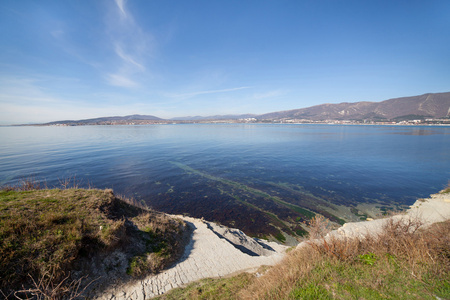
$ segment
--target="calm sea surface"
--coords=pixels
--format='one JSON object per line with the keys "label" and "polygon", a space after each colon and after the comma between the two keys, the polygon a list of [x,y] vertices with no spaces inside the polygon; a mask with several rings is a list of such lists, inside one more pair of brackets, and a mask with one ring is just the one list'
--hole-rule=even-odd
{"label": "calm sea surface", "polygon": [[289,202],[301,193],[338,203],[377,202],[410,204],[419,197],[425,197],[444,188],[450,179],[450,127],[352,126],[318,125],[280,125],[191,124],[185,125],[50,127],[0,127],[0,184],[15,184],[23,178],[32,177],[46,182],[49,187],[56,186],[65,178],[74,178],[84,186],[92,185],[98,188],[113,188],[116,193],[133,197],[155,208],[174,213],[188,212],[197,216],[207,215],[219,208],[229,207],[233,214],[233,203],[261,192],[276,196]]}

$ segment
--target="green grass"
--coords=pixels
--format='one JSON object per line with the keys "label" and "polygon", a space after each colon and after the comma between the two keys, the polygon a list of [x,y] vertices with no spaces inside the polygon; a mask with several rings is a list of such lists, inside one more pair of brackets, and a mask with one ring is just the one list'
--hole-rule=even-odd
{"label": "green grass", "polygon": [[450,193],[450,181],[448,185],[444,190],[440,191],[441,194],[445,194]]}
{"label": "green grass", "polygon": [[242,273],[236,276],[227,278],[210,278],[201,280],[193,283],[184,288],[177,288],[164,295],[154,298],[159,300],[166,299],[176,300],[181,299],[215,299],[220,300],[239,299],[238,292],[250,283],[253,278],[253,275],[246,273]]}
{"label": "green grass", "polygon": [[13,283],[19,282],[31,272],[43,273],[48,272],[59,272],[67,267],[77,256],[82,247],[89,248],[93,251],[113,245],[115,237],[119,231],[124,230],[124,222],[120,220],[110,220],[105,214],[101,213],[102,208],[113,200],[113,196],[104,191],[96,190],[85,191],[81,190],[56,190],[22,191],[0,191],[0,238],[2,242],[0,246],[0,261],[2,281]]}
{"label": "green grass", "polygon": [[350,239],[346,240],[330,240],[322,244],[318,244],[289,253],[284,263],[277,266],[270,270],[266,278],[255,280],[242,294],[247,296],[251,294],[258,299],[270,298],[274,295],[280,299],[435,299],[439,297],[443,299],[450,299],[450,220],[424,230],[420,230],[413,233],[411,229],[418,225],[414,223],[390,223],[382,234],[375,236],[369,236],[363,240]]}
{"label": "green grass", "polygon": [[[293,298],[300,299],[436,299],[435,296],[442,297],[447,300],[449,295],[449,279],[444,277],[440,278],[433,276],[431,280],[427,282],[414,277],[412,273],[403,268],[405,261],[399,260],[381,259],[369,265],[366,261],[357,261],[347,262],[331,260],[324,260],[319,264],[309,273],[308,278],[303,278],[297,282],[295,287],[290,294]],[[430,276],[428,272],[421,276]]]}
{"label": "green grass", "polygon": [[[181,236],[184,229],[184,223],[169,218],[164,215],[131,205],[113,195],[112,190],[82,189],[50,189],[23,191],[9,188],[0,191],[0,290],[6,293],[32,285],[31,277],[37,280],[50,275],[54,285],[65,277],[82,258],[103,257],[116,250],[124,251],[130,255],[129,275],[138,277],[157,271],[171,263],[183,250]],[[125,250],[126,244],[134,244],[132,249]],[[141,247],[135,246],[142,243]]]}
{"label": "green grass", "polygon": [[289,298],[311,300],[333,299],[330,293],[322,286],[316,283],[308,283],[308,284],[302,287],[296,288],[290,293]]}

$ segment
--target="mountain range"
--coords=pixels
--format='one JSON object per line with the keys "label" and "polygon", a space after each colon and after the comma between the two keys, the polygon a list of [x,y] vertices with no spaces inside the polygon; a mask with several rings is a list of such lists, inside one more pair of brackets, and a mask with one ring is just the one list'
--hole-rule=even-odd
{"label": "mountain range", "polygon": [[325,104],[299,109],[264,114],[256,117],[258,119],[283,119],[287,118],[315,120],[313,121],[325,120],[393,120],[410,117],[421,118],[440,118],[449,116],[450,112],[450,92],[445,93],[430,93],[417,96],[397,98],[387,100],[380,102],[363,102],[331,104]]}
{"label": "mountain range", "polygon": [[368,102],[364,101],[351,103],[345,102],[337,104],[323,104],[305,108],[274,112],[259,115],[251,114],[180,117],[167,120],[150,115],[136,115],[105,117],[73,121],[74,120],[57,121],[44,124],[45,125],[61,124],[72,125],[126,123],[134,122],[139,124],[177,121],[195,121],[218,120],[234,120],[251,118],[260,121],[268,120],[273,121],[288,120],[286,119],[317,121],[336,120],[365,121],[395,121],[411,119],[440,118],[450,117],[450,92],[444,93],[429,93],[417,96],[395,98],[379,102]]}

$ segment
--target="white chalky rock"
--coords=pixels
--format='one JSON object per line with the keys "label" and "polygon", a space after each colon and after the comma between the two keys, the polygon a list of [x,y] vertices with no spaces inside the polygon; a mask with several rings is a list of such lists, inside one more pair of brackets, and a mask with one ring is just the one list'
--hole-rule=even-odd
{"label": "white chalky rock", "polygon": [[191,282],[208,277],[220,277],[238,272],[256,269],[263,265],[273,265],[281,261],[288,247],[272,242],[254,239],[247,236],[240,230],[228,228],[203,220],[180,216],[174,216],[182,219],[194,228],[191,240],[186,247],[180,262],[171,268],[156,275],[150,276],[142,281],[114,288],[103,293],[98,299],[113,299],[117,300],[146,299],[165,293],[171,289],[183,286]]}

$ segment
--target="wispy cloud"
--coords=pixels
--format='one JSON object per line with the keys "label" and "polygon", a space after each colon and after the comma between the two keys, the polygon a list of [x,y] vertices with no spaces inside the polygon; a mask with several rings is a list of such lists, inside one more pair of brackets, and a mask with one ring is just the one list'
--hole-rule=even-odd
{"label": "wispy cloud", "polygon": [[111,85],[116,86],[128,88],[133,88],[138,86],[138,84],[129,77],[128,77],[125,75],[121,75],[120,72],[116,74],[107,74],[106,77],[107,82]]}
{"label": "wispy cloud", "polygon": [[226,89],[213,90],[199,91],[187,93],[177,94],[166,94],[164,95],[170,98],[184,98],[182,99],[191,98],[199,95],[210,94],[224,93],[247,89],[252,88],[247,86],[243,86],[243,87],[230,88]]}
{"label": "wispy cloud", "polygon": [[108,84],[126,88],[135,88],[139,86],[139,78],[145,77],[145,75],[149,75],[146,66],[146,62],[152,53],[154,41],[151,35],[143,30],[135,20],[131,12],[127,9],[126,0],[115,0],[113,7],[111,7],[111,13],[107,19],[107,30],[110,36],[110,46],[113,50],[113,52],[118,60],[111,64],[117,68],[106,73],[105,77]]}
{"label": "wispy cloud", "polygon": [[130,55],[126,53],[120,44],[116,44],[115,47],[115,53],[126,63],[138,68],[139,70],[144,71],[145,69],[145,67],[141,64],[135,61],[135,59]]}
{"label": "wispy cloud", "polygon": [[127,17],[127,14],[125,10],[125,6],[126,0],[115,0],[115,2],[120,11],[122,16],[125,17]]}

